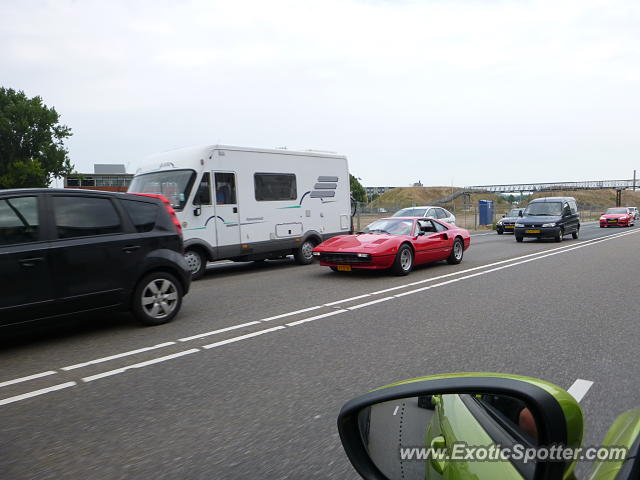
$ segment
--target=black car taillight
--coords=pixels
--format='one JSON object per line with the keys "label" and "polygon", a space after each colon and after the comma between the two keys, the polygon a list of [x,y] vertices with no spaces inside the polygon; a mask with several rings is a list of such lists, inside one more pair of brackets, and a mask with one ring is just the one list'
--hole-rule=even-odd
{"label": "black car taillight", "polygon": [[183,236],[182,227],[178,219],[175,211],[170,203],[166,197],[162,195],[157,194],[141,193],[131,193],[136,195],[152,197],[160,199],[163,203],[167,212],[169,214],[178,234],[181,236]]}

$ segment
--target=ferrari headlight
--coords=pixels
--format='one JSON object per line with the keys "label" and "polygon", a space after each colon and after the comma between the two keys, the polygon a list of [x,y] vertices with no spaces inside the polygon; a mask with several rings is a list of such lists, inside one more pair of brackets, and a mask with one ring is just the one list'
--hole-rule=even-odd
{"label": "ferrari headlight", "polygon": [[541,225],[543,226],[541,227],[555,227],[556,225],[556,223],[546,223]]}
{"label": "ferrari headlight", "polygon": [[515,223],[515,227],[524,227],[524,224],[522,223]]}
{"label": "ferrari headlight", "polygon": [[370,258],[371,256],[370,254],[364,253],[357,253],[357,257],[360,258]]}
{"label": "ferrari headlight", "polygon": [[320,252],[316,251],[313,251],[312,254],[314,256],[320,256]]}

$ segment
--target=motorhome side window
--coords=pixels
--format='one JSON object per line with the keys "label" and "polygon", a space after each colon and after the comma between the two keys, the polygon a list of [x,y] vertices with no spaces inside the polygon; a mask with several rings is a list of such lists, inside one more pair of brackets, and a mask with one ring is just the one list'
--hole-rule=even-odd
{"label": "motorhome side window", "polygon": [[255,173],[254,177],[255,197],[257,201],[272,201],[293,200],[297,199],[296,175],[292,174],[270,173]]}
{"label": "motorhome side window", "polygon": [[229,204],[237,205],[236,198],[235,173],[226,173],[216,172],[215,175],[216,199],[216,204],[220,205]]}
{"label": "motorhome side window", "polygon": [[199,205],[211,205],[211,195],[210,176],[209,172],[205,172],[202,177],[197,190],[194,200],[194,204]]}

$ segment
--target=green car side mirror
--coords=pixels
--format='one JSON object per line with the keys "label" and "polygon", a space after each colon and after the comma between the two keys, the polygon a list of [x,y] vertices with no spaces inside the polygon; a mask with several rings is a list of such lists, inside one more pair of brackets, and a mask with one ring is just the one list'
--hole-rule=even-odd
{"label": "green car side mirror", "polygon": [[363,478],[375,480],[461,478],[492,479],[496,478],[561,479],[571,477],[577,460],[540,455],[540,451],[563,451],[559,447],[576,448],[581,446],[583,430],[583,413],[577,401],[565,390],[551,383],[530,377],[493,373],[458,373],[417,378],[379,388],[345,403],[338,417],[338,429],[343,446],[351,463]]}

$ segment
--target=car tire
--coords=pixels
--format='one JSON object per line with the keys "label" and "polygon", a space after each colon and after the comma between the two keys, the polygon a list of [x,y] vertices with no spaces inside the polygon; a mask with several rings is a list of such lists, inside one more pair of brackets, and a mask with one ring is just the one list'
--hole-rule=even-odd
{"label": "car tire", "polygon": [[523,236],[515,235],[515,238],[518,243],[522,243],[524,238]]}
{"label": "car tire", "polygon": [[197,248],[192,248],[185,250],[184,257],[191,272],[191,276],[192,280],[197,280],[203,277],[206,270],[207,260],[201,249]]}
{"label": "car tire", "polygon": [[301,265],[310,265],[313,261],[313,257],[312,252],[313,248],[317,245],[316,241],[312,239],[307,239],[301,244],[299,248],[295,250],[294,255],[296,262]]}
{"label": "car tire", "polygon": [[578,229],[574,232],[572,232],[572,238],[574,239],[578,239],[579,235],[579,229]]}
{"label": "car tire", "polygon": [[391,268],[392,273],[397,276],[404,276],[409,274],[413,267],[413,250],[406,243],[400,246],[398,251],[394,262]]}
{"label": "car tire", "polygon": [[555,242],[561,242],[563,241],[564,233],[562,229],[560,228],[556,234],[554,238],[555,240]]}
{"label": "car tire", "polygon": [[330,266],[330,269],[334,272],[338,272],[340,271],[336,268],[338,267],[332,266]]}
{"label": "car tire", "polygon": [[503,235],[504,231],[504,230],[497,228],[499,229],[496,229],[497,234],[499,235]]}
{"label": "car tire", "polygon": [[142,324],[148,326],[152,326],[164,324],[170,322],[177,314],[181,307],[183,295],[183,290],[182,286],[175,276],[167,272],[159,271],[145,276],[138,283],[134,291],[131,310],[137,321]]}
{"label": "car tire", "polygon": [[464,244],[461,238],[456,238],[454,241],[451,253],[447,259],[448,263],[453,265],[455,264],[459,264],[462,260],[464,252]]}

